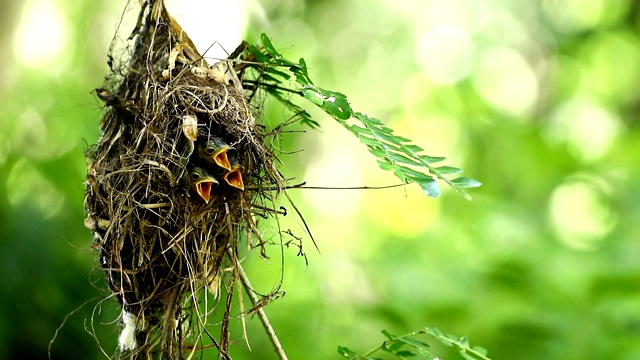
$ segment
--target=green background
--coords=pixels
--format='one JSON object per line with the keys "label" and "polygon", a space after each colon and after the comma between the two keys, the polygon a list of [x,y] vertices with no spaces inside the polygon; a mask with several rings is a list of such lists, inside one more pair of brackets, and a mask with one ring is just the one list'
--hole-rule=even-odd
{"label": "green background", "polygon": [[[464,168],[465,175],[480,180],[484,186],[470,191],[474,198],[470,203],[443,185],[443,195],[437,199],[425,197],[417,186],[382,190],[293,190],[289,191],[309,224],[321,253],[305,238],[308,266],[293,248],[284,250],[284,296],[265,308],[290,359],[336,359],[338,344],[362,353],[384,341],[380,329],[401,335],[431,325],[487,348],[491,359],[640,359],[640,135],[640,10],[637,1],[520,0],[288,1],[243,2],[248,9],[246,38],[252,42],[264,31],[289,59],[304,57],[317,85],[347,94],[355,110],[369,113],[426,149],[426,154],[448,157],[447,164]],[[6,1],[0,14],[0,267],[0,359],[43,359],[55,331],[67,318],[52,348],[52,358],[105,359],[91,333],[96,333],[107,356],[116,350],[118,308],[114,299],[102,301],[106,289],[91,246],[91,234],[83,227],[84,147],[97,139],[102,106],[91,92],[107,75],[106,53],[124,2]],[[286,135],[283,174],[316,187],[387,186],[398,181],[377,167],[374,159],[358,141],[327,116],[310,107],[323,129]],[[240,319],[234,320],[232,355],[238,359],[275,359],[272,349],[256,318],[247,318],[251,353],[241,339]],[[282,273],[279,248],[270,247],[270,261],[251,255],[244,265],[255,287],[265,293],[277,287]],[[268,107],[266,120],[273,125],[288,117],[279,107]],[[287,215],[281,226],[302,235],[300,221]],[[424,337],[442,359],[461,358]],[[225,12],[207,12],[204,28],[226,17]],[[265,235],[274,234],[275,224],[264,224]],[[127,14],[135,16],[135,0]],[[213,43],[217,34],[205,32]]]}

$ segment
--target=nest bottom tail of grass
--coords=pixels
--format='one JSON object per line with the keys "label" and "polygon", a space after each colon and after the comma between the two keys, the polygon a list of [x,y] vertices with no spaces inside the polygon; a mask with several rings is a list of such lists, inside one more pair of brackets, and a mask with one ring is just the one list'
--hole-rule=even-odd
{"label": "nest bottom tail of grass", "polygon": [[[144,2],[138,27],[134,32],[135,44],[124,67],[112,70],[105,86],[96,92],[108,107],[101,122],[101,135],[97,143],[87,150],[88,165],[85,206],[87,214],[85,225],[93,231],[93,244],[111,292],[122,306],[124,329],[120,336],[120,354],[130,354],[131,358],[185,358],[197,350],[198,334],[192,334],[193,314],[198,306],[198,293],[206,289],[216,291],[225,254],[236,252],[239,234],[251,232],[253,202],[270,196],[268,189],[281,189],[283,180],[274,165],[274,155],[264,144],[264,137],[230,64],[217,68],[208,66],[197,53],[191,42],[158,0]],[[218,350],[224,357],[226,346],[223,340]]]}

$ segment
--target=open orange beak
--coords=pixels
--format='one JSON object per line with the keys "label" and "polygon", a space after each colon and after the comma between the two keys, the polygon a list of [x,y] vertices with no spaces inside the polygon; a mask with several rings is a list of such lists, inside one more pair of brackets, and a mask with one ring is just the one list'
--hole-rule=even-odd
{"label": "open orange beak", "polygon": [[219,166],[227,170],[231,171],[231,165],[227,155],[227,151],[231,148],[227,147],[224,147],[212,154],[212,158],[215,163]]}
{"label": "open orange beak", "polygon": [[218,184],[217,180],[211,179],[206,179],[195,183],[196,190],[197,192],[208,205],[208,203],[211,197],[211,190],[213,186]]}
{"label": "open orange beak", "polygon": [[244,186],[239,166],[237,166],[231,171],[226,173],[223,178],[226,182],[229,185],[235,188],[242,190],[244,190]]}

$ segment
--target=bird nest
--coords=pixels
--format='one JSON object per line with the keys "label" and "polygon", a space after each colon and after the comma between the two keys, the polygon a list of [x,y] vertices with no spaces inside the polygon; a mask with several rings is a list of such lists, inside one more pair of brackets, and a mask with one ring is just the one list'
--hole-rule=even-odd
{"label": "bird nest", "polygon": [[[196,351],[199,341],[192,332],[194,309],[198,307],[198,293],[205,289],[217,293],[225,262],[233,263],[239,238],[257,232],[253,215],[258,208],[272,215],[267,206],[256,206],[284,188],[284,181],[274,164],[277,158],[265,143],[266,131],[255,119],[258,110],[250,105],[241,84],[242,72],[231,57],[242,57],[242,47],[228,59],[209,66],[177,23],[167,12],[161,0],[144,2],[132,40],[133,45],[123,68],[117,69],[115,57],[110,58],[111,72],[102,88],[95,91],[108,107],[100,124],[101,137],[87,152],[88,165],[85,207],[87,214],[85,224],[94,234],[93,244],[111,292],[121,305],[124,328],[120,336],[120,355],[128,354],[133,358],[184,358]],[[224,359],[227,352],[225,341],[213,341]]]}

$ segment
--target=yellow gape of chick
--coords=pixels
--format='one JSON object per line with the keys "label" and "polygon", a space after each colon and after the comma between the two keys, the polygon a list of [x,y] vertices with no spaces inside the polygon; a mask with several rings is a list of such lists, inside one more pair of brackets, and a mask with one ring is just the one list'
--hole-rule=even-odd
{"label": "yellow gape of chick", "polygon": [[[193,190],[207,203],[210,201],[212,192],[222,184],[240,190],[244,190],[244,185],[241,172],[241,166],[237,158],[228,152],[233,149],[221,138],[217,136],[199,136],[197,143],[197,154],[192,159],[188,166],[189,178]],[[200,138],[207,138],[202,142]]]}

